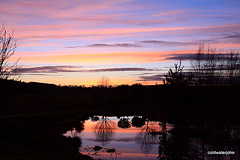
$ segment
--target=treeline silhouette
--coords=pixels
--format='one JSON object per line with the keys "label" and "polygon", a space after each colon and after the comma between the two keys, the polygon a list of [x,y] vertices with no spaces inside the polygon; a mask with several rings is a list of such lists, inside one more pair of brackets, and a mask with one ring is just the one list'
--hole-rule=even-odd
{"label": "treeline silhouette", "polygon": [[62,87],[54,85],[35,83],[28,83],[5,80],[0,80],[0,90],[5,92],[0,92],[1,108],[0,115],[34,113],[43,112],[48,112],[52,113],[62,111],[82,110],[94,114],[100,114],[103,112],[109,115],[121,116],[122,115],[149,115],[160,118],[163,121],[186,121],[197,122],[210,121],[215,122],[219,121],[228,122],[239,122],[240,100],[240,85],[227,86],[225,85],[218,86],[212,85],[191,86],[187,85],[182,85],[178,86],[174,85],[163,85],[145,86],[139,85],[127,86],[125,85],[111,88],[103,87],[84,88],[82,87]]}

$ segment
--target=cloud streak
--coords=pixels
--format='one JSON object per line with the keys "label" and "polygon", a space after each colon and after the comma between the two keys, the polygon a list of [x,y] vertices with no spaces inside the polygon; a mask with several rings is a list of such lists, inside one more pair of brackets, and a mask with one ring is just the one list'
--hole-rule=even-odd
{"label": "cloud streak", "polygon": [[143,47],[141,45],[132,43],[118,43],[116,44],[92,44],[84,46],[67,46],[67,48],[72,48],[87,47],[134,47],[132,48],[139,47]]}
{"label": "cloud streak", "polygon": [[143,47],[139,45],[138,44],[130,43],[120,43],[118,44],[95,44],[87,45],[87,47]]}
{"label": "cloud streak", "polygon": [[17,72],[22,73],[52,73],[67,72],[75,72],[77,68],[78,69],[81,67],[71,66],[42,66],[40,67],[30,67],[26,68],[25,66],[25,68],[23,67],[18,69]]}
{"label": "cloud streak", "polygon": [[116,72],[137,71],[156,71],[157,69],[139,68],[111,68],[93,69],[80,69],[83,67],[73,66],[43,66],[39,67],[23,67],[18,69],[17,72],[20,73],[30,73],[39,74],[48,73],[56,73],[73,72]]}
{"label": "cloud streak", "polygon": [[162,74],[156,74],[154,75],[144,76],[140,76],[138,80],[139,81],[160,81],[164,80],[164,75]]}
{"label": "cloud streak", "polygon": [[144,40],[146,41],[141,41],[138,43],[147,45],[160,46],[185,46],[198,45],[202,43],[198,41],[194,42],[183,42],[171,41],[167,41],[151,40]]}
{"label": "cloud streak", "polygon": [[225,34],[219,37],[218,39],[223,40],[226,42],[226,41],[234,43],[236,43],[240,44],[240,32],[232,32],[234,33]]}
{"label": "cloud streak", "polygon": [[[195,53],[186,53],[184,54],[171,54],[169,55],[164,59],[169,60],[195,60],[197,58],[197,54]],[[217,53],[213,55],[215,56],[213,57],[216,57],[216,60],[225,60],[229,59],[230,55],[230,53]],[[209,58],[207,54],[202,54],[202,60],[207,60]]]}
{"label": "cloud streak", "polygon": [[108,69],[103,69],[89,70],[87,71],[94,72],[115,72],[122,71],[120,72],[125,71],[156,71],[156,69],[152,69],[142,68],[106,68]]}
{"label": "cloud streak", "polygon": [[106,43],[98,44],[92,44],[84,46],[68,46],[65,48],[72,48],[89,47],[124,47],[128,48],[131,47],[135,48],[142,47],[151,47],[168,46],[191,46],[198,45],[206,43],[213,42],[213,40],[204,40],[192,42],[182,42],[172,41],[148,40],[143,40],[145,41],[140,41],[132,43],[122,43],[110,44]]}
{"label": "cloud streak", "polygon": [[91,44],[84,46],[67,46],[67,48],[71,48],[88,47],[111,47],[131,47],[135,48],[140,47],[155,47],[168,46],[172,47],[177,46],[182,46],[186,47],[191,46],[196,46],[202,44],[223,44],[229,42],[235,43],[239,43],[240,45],[240,33],[238,32],[237,32],[229,34],[221,35],[220,34],[218,38],[213,38],[198,40],[194,40],[186,42],[177,41],[173,41],[155,40],[148,40],[138,41],[131,43],[119,43],[113,44],[103,43],[95,44]]}

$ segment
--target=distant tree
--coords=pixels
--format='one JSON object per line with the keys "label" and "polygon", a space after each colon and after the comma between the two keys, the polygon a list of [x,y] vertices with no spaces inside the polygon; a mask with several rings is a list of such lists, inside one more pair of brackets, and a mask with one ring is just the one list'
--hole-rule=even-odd
{"label": "distant tree", "polygon": [[192,60],[191,63],[194,74],[195,83],[196,85],[209,84],[216,84],[218,80],[217,79],[221,73],[217,71],[221,71],[222,70],[218,70],[218,63],[220,59],[219,58],[219,54],[216,54],[216,48],[212,46],[209,45],[207,46],[203,44],[201,44],[196,55],[195,59]]}
{"label": "distant tree", "polygon": [[2,26],[2,28],[0,30],[0,79],[7,79],[16,74],[16,70],[18,69],[17,63],[18,61],[14,62],[16,63],[10,64],[9,61],[10,57],[13,56],[17,47],[16,43],[14,40],[13,33],[8,35],[6,30],[4,26]]}
{"label": "distant tree", "polygon": [[206,85],[216,85],[220,84],[220,79],[222,75],[222,69],[220,69],[221,64],[222,62],[222,58],[221,54],[217,53],[217,49],[215,47],[211,46],[207,46],[205,50],[205,54],[203,66],[203,72],[204,80]]}
{"label": "distant tree", "polygon": [[227,58],[226,67],[226,75],[228,79],[228,84],[231,85],[235,84],[240,83],[240,56],[239,51],[236,51],[232,50]]}
{"label": "distant tree", "polygon": [[233,50],[225,54],[224,54],[220,52],[218,53],[216,48],[212,46],[208,45],[209,46],[201,45],[200,45],[197,53],[195,57],[191,62],[193,74],[194,74],[194,78],[193,79],[196,85],[225,85],[227,84],[232,85],[238,83],[239,83],[240,71],[240,59],[239,52],[237,51],[233,51]]}
{"label": "distant tree", "polygon": [[178,64],[179,63],[174,64],[174,69],[173,71],[170,67],[168,73],[169,74],[164,75],[165,79],[164,81],[163,79],[164,84],[177,85],[175,86],[185,85],[190,83],[192,75],[191,77],[191,75],[187,77],[183,72],[184,65],[183,67],[180,59],[180,63]]}
{"label": "distant tree", "polygon": [[102,77],[100,80],[98,85],[101,87],[109,87],[110,86],[110,82],[109,78],[105,77]]}

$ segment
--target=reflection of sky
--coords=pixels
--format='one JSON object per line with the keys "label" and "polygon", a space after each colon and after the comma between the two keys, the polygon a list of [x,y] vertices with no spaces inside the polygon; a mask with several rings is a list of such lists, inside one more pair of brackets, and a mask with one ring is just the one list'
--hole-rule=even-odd
{"label": "reflection of sky", "polygon": [[[200,43],[213,44],[219,48],[234,49],[240,49],[239,37],[240,29],[240,13],[239,8],[240,4],[239,0],[210,0],[193,1],[185,0],[173,0],[169,1],[157,0],[146,1],[144,0],[126,0],[116,1],[104,0],[94,1],[72,0],[40,0],[8,0],[6,1],[0,0],[1,9],[0,14],[0,22],[4,23],[9,33],[13,30],[18,46],[14,59],[21,58],[19,63],[22,67],[53,66],[60,66],[64,65],[73,66],[83,66],[88,69],[94,66],[98,68],[115,68],[120,66],[126,68],[134,66],[139,68],[143,66],[151,69],[156,67],[162,69],[178,61],[165,59],[172,54],[189,53],[195,53]],[[161,82],[161,79],[152,79],[149,77],[136,76],[134,71],[131,73],[124,71],[103,72],[95,73],[85,72],[87,73],[69,71],[56,73],[50,72],[35,72],[36,74],[26,72],[22,79],[25,81],[35,81],[59,84],[77,84],[94,85],[103,76],[110,78],[113,85],[118,84],[127,84],[138,83],[153,84]],[[163,72],[154,71],[155,76]],[[139,70],[138,74],[144,74],[145,72]]]}
{"label": "reflection of sky", "polygon": [[[135,140],[136,134],[140,133],[142,129],[146,128],[146,125],[140,129],[140,128],[133,128],[125,129],[115,128],[115,134],[112,140],[107,143],[103,146],[101,142],[96,141],[96,137],[92,130],[93,126],[98,122],[94,122],[87,120],[84,125],[85,130],[80,133],[76,133],[73,128],[73,132],[69,131],[63,136],[71,135],[75,133],[76,136],[81,138],[82,142],[82,148],[80,148],[80,153],[87,154],[91,152],[87,152],[83,148],[87,146],[94,146],[99,145],[108,148],[115,148],[118,153],[122,153],[117,157],[122,157],[123,160],[129,160],[127,159],[138,160],[152,160],[157,159],[158,155],[159,138],[158,136],[156,142],[152,146],[151,150],[148,154],[144,153],[141,149],[141,145],[136,143]],[[198,131],[202,133],[201,129],[205,130],[209,130],[210,134],[213,133],[217,135],[221,134],[222,135],[228,135],[231,133],[233,137],[229,139],[221,139],[221,137],[210,138],[205,137],[208,142],[204,144],[205,151],[215,151],[217,148],[224,151],[226,150],[233,151],[237,154],[233,157],[239,157],[239,145],[233,146],[226,146],[226,143],[216,144],[215,142],[221,141],[225,142],[227,140],[233,139],[237,140],[240,136],[236,133],[239,133],[239,127],[230,125],[231,126],[225,126],[221,129],[216,130],[215,125],[207,124],[204,129],[198,126],[194,126],[190,127],[194,131]],[[203,138],[196,138],[194,134],[187,138],[181,139],[181,133],[175,132],[175,136],[171,137],[173,139],[169,141],[170,147],[175,144],[177,145],[181,140],[181,148],[173,148],[172,149],[177,149],[177,154],[179,150],[180,152],[182,147],[186,148],[187,154],[185,155],[190,157],[194,156],[201,155],[202,150]],[[98,156],[92,156],[96,159],[101,158],[110,160],[111,159],[109,154],[105,152],[98,152]],[[157,128],[160,132],[161,130],[157,122],[153,122],[149,121],[148,123],[150,128]],[[212,159],[217,158],[216,155],[211,155],[205,154],[205,159],[208,160]],[[116,123],[118,122],[118,119],[115,117],[106,117]],[[167,130],[170,130],[175,126],[167,123],[166,126]],[[225,160],[229,159],[229,155],[222,155],[220,158]],[[167,140],[171,135],[167,134]],[[234,138],[234,132],[237,134]],[[129,117],[130,121],[133,117]],[[225,127],[228,127],[227,131]],[[187,130],[188,133],[191,130]],[[171,148],[168,148],[170,152]],[[194,152],[198,150],[200,152]]]}
{"label": "reflection of sky", "polygon": [[[140,144],[137,144],[135,141],[136,134],[140,132],[141,129],[139,128],[132,127],[128,129],[122,129],[117,127],[114,131],[115,133],[112,140],[103,147],[112,148],[114,148],[119,152],[121,153],[123,159],[130,159],[134,160],[141,159],[148,160],[157,159],[158,153],[158,142],[155,143],[157,144],[153,144],[152,147],[151,151],[147,154],[142,152]],[[102,146],[101,142],[97,142],[96,139],[94,132],[92,132],[92,127],[98,122],[93,122],[89,120],[86,120],[84,124],[84,130],[81,134],[82,144],[83,147],[88,146],[93,146],[98,145]],[[113,121],[117,124],[118,121],[116,117],[108,117],[109,119]],[[110,154],[105,154],[106,158],[107,158],[111,159],[109,155]],[[81,153],[85,153],[86,154],[87,153],[83,151],[85,150],[81,148]],[[130,120],[133,118],[129,116]],[[96,156],[95,158],[101,158]]]}

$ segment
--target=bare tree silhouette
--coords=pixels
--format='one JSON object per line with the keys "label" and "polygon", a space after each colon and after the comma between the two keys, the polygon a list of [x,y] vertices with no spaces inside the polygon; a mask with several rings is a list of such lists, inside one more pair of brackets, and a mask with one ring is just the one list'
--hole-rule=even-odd
{"label": "bare tree silhouette", "polygon": [[98,83],[99,86],[102,87],[109,87],[110,85],[110,79],[106,77],[103,76]]}
{"label": "bare tree silhouette", "polygon": [[220,85],[224,84],[233,85],[239,83],[240,79],[240,60],[239,51],[236,51],[232,50],[229,52],[224,54],[222,53],[214,47],[209,45],[207,46],[203,45],[200,45],[197,53],[196,56],[191,62],[192,69],[194,73],[194,78],[195,85]]}
{"label": "bare tree silhouette", "polygon": [[16,71],[18,68],[17,64],[18,60],[15,63],[11,64],[9,62],[10,57],[13,56],[16,50],[17,46],[15,41],[14,40],[13,33],[8,35],[6,30],[3,24],[2,27],[0,30],[0,79],[7,79],[16,74]]}
{"label": "bare tree silhouette", "polygon": [[240,82],[240,55],[239,51],[235,51],[233,49],[230,53],[228,58],[227,59],[226,69],[227,69],[226,75],[228,78],[228,84],[231,85],[235,84]]}

